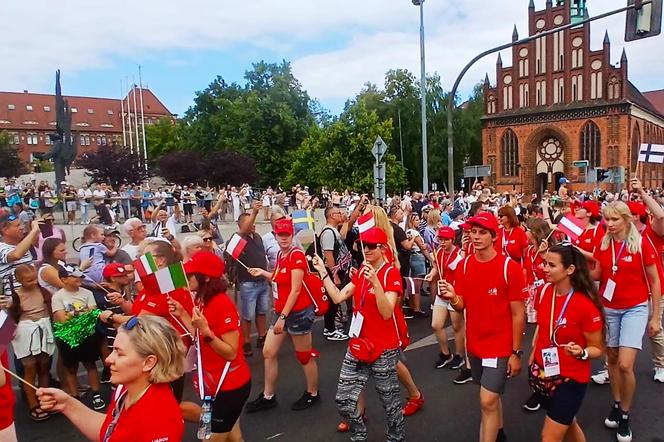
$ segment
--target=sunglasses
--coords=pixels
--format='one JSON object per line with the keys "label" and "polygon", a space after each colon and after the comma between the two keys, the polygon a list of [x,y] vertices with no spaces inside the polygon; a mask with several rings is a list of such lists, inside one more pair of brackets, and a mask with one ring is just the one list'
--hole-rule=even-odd
{"label": "sunglasses", "polygon": [[144,327],[142,325],[138,316],[133,316],[122,326],[128,331],[129,331],[133,329],[137,326],[138,326],[140,330],[145,331]]}
{"label": "sunglasses", "polygon": [[371,251],[375,250],[380,247],[382,247],[382,245],[380,244],[373,244],[363,243],[364,248]]}
{"label": "sunglasses", "polygon": [[18,217],[12,214],[5,217],[5,221],[12,222],[18,219]]}
{"label": "sunglasses", "polygon": [[201,239],[205,242],[209,242],[213,241],[213,238],[211,237],[205,237]]}

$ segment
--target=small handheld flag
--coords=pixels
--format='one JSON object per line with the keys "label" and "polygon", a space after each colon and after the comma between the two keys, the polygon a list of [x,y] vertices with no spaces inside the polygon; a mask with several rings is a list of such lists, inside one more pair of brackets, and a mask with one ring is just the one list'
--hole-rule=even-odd
{"label": "small handheld flag", "polygon": [[375,226],[375,222],[373,212],[370,211],[363,215],[358,218],[357,223],[360,235],[364,233]]}
{"label": "small handheld flag", "polygon": [[247,244],[246,240],[236,233],[231,237],[225,251],[235,259],[238,260],[240,256],[244,250]]}
{"label": "small handheld flag", "polygon": [[188,283],[182,262],[178,262],[155,272],[154,275],[160,293],[165,294],[173,291],[179,288],[184,288],[188,287]]}
{"label": "small handheld flag", "polygon": [[153,255],[149,252],[148,252],[135,260],[133,264],[136,272],[142,280],[144,276],[146,276],[155,273],[158,269],[155,261]]}
{"label": "small handheld flag", "polygon": [[583,233],[585,229],[575,217],[569,214],[559,220],[557,227],[557,229],[568,236],[572,241],[576,241]]}
{"label": "small handheld flag", "polygon": [[664,145],[650,144],[642,144],[640,147],[638,162],[642,162],[656,164],[664,164]]}
{"label": "small handheld flag", "polygon": [[292,213],[294,232],[296,234],[301,231],[308,230],[315,231],[315,220],[310,210],[299,210]]}

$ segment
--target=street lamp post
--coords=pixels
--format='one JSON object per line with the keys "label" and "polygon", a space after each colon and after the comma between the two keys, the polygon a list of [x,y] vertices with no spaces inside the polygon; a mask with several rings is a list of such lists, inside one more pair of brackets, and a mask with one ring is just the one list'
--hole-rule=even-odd
{"label": "street lamp post", "polygon": [[425,59],[424,21],[424,12],[423,5],[425,0],[411,0],[414,5],[419,7],[420,13],[420,45],[421,67],[421,83],[420,88],[421,98],[422,152],[423,181],[422,190],[426,195],[429,189],[428,176],[428,157],[427,134],[426,103],[426,82]]}

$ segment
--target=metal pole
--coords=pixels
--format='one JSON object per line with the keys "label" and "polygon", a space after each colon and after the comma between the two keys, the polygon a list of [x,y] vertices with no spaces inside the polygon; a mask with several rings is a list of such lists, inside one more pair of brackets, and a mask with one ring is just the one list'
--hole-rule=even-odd
{"label": "metal pole", "polygon": [[398,120],[399,128],[400,148],[400,157],[402,165],[403,166],[404,165],[403,148],[402,130],[401,121],[401,115],[399,107],[398,110]]}
{"label": "metal pole", "polygon": [[127,117],[128,123],[128,135],[130,147],[130,151],[133,156],[134,151],[132,130],[131,111],[131,103],[129,95],[128,87],[129,87],[128,77],[126,77],[127,91],[127,96],[126,94],[127,102],[127,107],[128,113],[127,111],[128,119]]}
{"label": "metal pole", "polygon": [[423,8],[424,0],[419,0],[420,16],[420,42],[421,64],[421,102],[422,146],[422,153],[423,185],[422,187],[424,195],[428,193],[428,157],[427,134],[426,98],[426,79],[425,56],[424,23],[424,10]]}
{"label": "metal pole", "polygon": [[134,110],[135,128],[136,146],[136,150],[140,159],[140,146],[139,140],[138,117],[138,111],[136,93],[136,88],[135,77],[132,76],[132,90]]}
{"label": "metal pole", "polygon": [[139,64],[138,68],[139,78],[140,104],[141,106],[141,116],[142,136],[143,140],[144,162],[144,167],[147,172],[148,169],[148,155],[146,143],[145,127],[144,112],[144,106],[143,93],[141,71],[141,67]]}
{"label": "metal pole", "polygon": [[[454,171],[453,167],[454,161],[454,152],[453,115],[455,100],[455,96],[459,86],[460,82],[469,69],[480,59],[490,54],[522,44],[575,27],[581,26],[591,22],[631,10],[636,8],[635,3],[626,7],[604,13],[577,23],[572,23],[512,42],[485,51],[473,58],[462,70],[455,82],[451,90],[447,106],[448,146],[448,185],[450,194],[454,193]],[[652,4],[652,0],[643,0],[642,5]]]}
{"label": "metal pole", "polygon": [[123,93],[123,89],[124,89],[122,81],[121,82],[121,119],[123,135],[123,147],[126,147],[127,142],[125,124],[124,100]]}

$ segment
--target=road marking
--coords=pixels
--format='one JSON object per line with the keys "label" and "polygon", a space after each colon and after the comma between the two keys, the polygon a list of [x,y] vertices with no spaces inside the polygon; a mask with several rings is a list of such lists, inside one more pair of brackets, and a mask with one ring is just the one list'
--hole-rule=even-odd
{"label": "road marking", "polygon": [[[407,347],[405,351],[409,351],[438,344],[435,334],[432,334],[412,343]],[[453,328],[450,326],[445,329],[448,336],[452,336],[447,341],[454,341]]]}
{"label": "road marking", "polygon": [[282,432],[283,433],[278,433],[274,435],[267,437],[266,440],[271,440],[284,435],[286,434]]}

